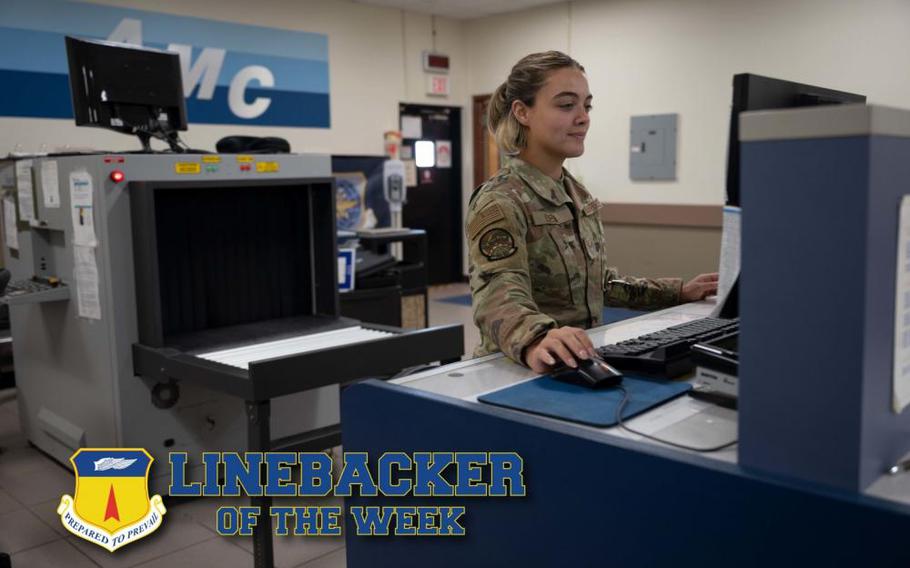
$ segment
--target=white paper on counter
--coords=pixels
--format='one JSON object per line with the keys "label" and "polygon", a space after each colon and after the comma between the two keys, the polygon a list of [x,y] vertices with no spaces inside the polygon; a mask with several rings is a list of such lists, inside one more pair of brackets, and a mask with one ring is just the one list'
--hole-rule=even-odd
{"label": "white paper on counter", "polygon": [[57,162],[53,160],[46,160],[41,163],[41,186],[43,201],[45,208],[60,208],[59,178]]}
{"label": "white paper on counter", "polygon": [[892,375],[893,391],[893,411],[900,414],[910,402],[910,196],[905,195],[900,202],[897,249],[894,325],[894,358]]}
{"label": "white paper on counter", "polygon": [[723,209],[723,220],[718,283],[717,302],[716,307],[711,316],[717,317],[724,305],[726,298],[737,278],[740,270],[741,211],[740,207],[726,206]]}
{"label": "white paper on counter", "polygon": [[19,218],[23,221],[27,222],[35,219],[34,198],[32,175],[32,160],[18,160],[15,167],[19,210]]}
{"label": "white paper on counter", "polygon": [[76,287],[78,316],[86,318],[101,320],[101,311],[99,289],[99,280],[94,247],[79,245],[74,245],[74,278]]}
{"label": "white paper on counter", "polygon": [[91,174],[84,170],[79,170],[71,173],[69,177],[70,198],[73,228],[73,244],[92,247],[98,246],[93,223],[93,186]]}
{"label": "white paper on counter", "polygon": [[16,215],[16,208],[14,200],[8,196],[3,199],[3,211],[5,243],[11,249],[19,249],[17,224]]}

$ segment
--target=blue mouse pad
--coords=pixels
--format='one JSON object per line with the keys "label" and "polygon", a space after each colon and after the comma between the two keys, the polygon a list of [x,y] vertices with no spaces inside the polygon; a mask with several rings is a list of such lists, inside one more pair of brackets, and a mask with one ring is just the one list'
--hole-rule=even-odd
{"label": "blue mouse pad", "polygon": [[[617,388],[594,389],[558,381],[547,375],[535,379],[483,395],[477,399],[481,402],[598,427],[608,427],[616,424],[616,412],[624,393]],[[622,419],[627,419],[678,396],[692,388],[687,382],[670,382],[625,375],[621,384],[629,393],[630,398],[623,411]]]}

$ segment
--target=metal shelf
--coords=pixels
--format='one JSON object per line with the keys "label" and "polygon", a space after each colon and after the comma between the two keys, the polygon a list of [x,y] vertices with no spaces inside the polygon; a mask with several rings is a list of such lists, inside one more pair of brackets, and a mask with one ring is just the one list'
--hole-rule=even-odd
{"label": "metal shelf", "polygon": [[30,292],[26,291],[14,291],[0,297],[0,303],[4,303],[10,305],[18,305],[34,303],[65,301],[70,298],[70,288],[63,283],[55,287],[49,288],[43,290]]}

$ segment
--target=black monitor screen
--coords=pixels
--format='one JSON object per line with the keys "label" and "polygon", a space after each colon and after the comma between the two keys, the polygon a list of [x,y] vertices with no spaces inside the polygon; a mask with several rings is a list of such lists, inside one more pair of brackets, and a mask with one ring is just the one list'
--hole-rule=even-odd
{"label": "black monitor screen", "polygon": [[733,79],[733,99],[728,150],[727,183],[727,205],[740,206],[739,165],[740,152],[738,127],[740,113],[746,111],[765,110],[824,105],[852,103],[865,103],[866,96],[787,81],[747,73],[735,75]]}
{"label": "black monitor screen", "polygon": [[186,114],[179,57],[177,53],[98,40],[88,40],[66,37],[66,43],[74,116],[77,125],[104,127],[127,133],[150,132],[154,134],[187,129]]}

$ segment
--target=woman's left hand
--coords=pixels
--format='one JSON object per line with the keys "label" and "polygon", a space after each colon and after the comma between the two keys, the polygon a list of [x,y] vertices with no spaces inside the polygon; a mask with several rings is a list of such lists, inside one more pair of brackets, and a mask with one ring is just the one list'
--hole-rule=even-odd
{"label": "woman's left hand", "polygon": [[682,303],[702,300],[711,295],[716,295],[718,286],[718,272],[699,275],[683,285],[680,294],[680,300]]}

